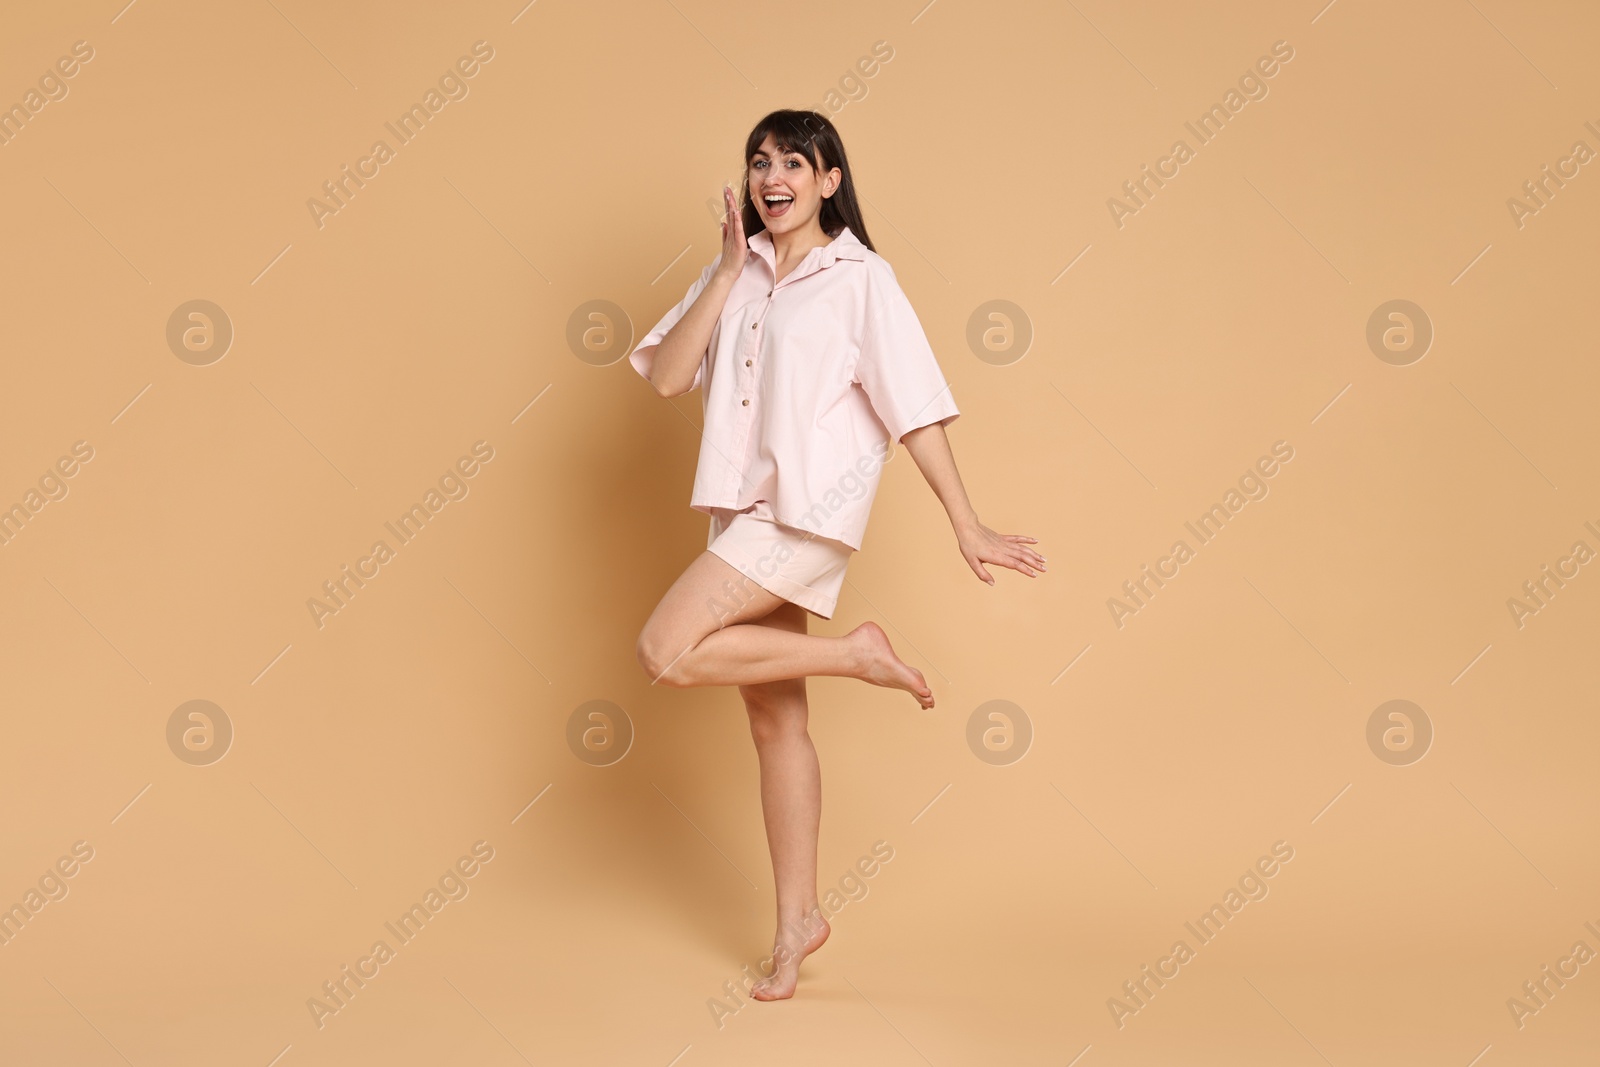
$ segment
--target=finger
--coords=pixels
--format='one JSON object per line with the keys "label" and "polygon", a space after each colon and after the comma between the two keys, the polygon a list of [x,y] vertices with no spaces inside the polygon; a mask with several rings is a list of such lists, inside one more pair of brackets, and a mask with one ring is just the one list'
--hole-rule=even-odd
{"label": "finger", "polygon": [[992,586],[996,583],[993,578],[976,557],[968,559],[969,565],[977,576],[988,584]]}
{"label": "finger", "polygon": [[[1035,550],[1030,548],[1022,547],[1018,548],[1025,556],[1042,564],[1047,562],[1047,558]],[[1035,539],[1018,536],[1013,536],[1008,538],[1014,544],[1021,546],[1024,542],[1031,543],[1038,543]]]}
{"label": "finger", "polygon": [[1004,560],[1002,564],[1032,576],[1037,576],[1032,561],[1027,559],[1022,549],[1010,554],[1008,558]]}
{"label": "finger", "polygon": [[1019,556],[1010,556],[994,561],[1000,565],[1013,569],[1030,576],[1036,576],[1035,571]]}

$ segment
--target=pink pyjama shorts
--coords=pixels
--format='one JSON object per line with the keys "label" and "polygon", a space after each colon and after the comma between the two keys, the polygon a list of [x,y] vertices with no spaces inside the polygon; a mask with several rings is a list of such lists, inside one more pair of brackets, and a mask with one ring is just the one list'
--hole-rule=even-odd
{"label": "pink pyjama shorts", "polygon": [[740,511],[713,507],[707,548],[759,586],[826,619],[832,618],[851,554],[856,551],[845,543],[777,522],[768,501],[760,500]]}

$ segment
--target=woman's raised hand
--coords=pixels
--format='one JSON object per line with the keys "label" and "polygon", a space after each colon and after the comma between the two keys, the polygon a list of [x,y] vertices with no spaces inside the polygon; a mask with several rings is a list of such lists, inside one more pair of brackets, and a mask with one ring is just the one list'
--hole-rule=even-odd
{"label": "woman's raised hand", "polygon": [[723,239],[722,257],[718,270],[736,279],[741,273],[750,252],[744,232],[741,212],[736,202],[731,186],[725,185],[724,192],[726,215],[721,224]]}

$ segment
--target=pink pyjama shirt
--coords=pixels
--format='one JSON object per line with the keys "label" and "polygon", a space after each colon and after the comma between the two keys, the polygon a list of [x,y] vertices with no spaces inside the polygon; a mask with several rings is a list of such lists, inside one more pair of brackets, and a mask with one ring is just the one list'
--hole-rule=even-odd
{"label": "pink pyjama shirt", "polygon": [[[764,230],[747,238],[751,252],[724,305],[691,387],[703,388],[704,429],[690,506],[709,515],[714,507],[742,510],[758,500],[768,500],[777,521],[860,549],[885,458],[905,433],[933,422],[951,423],[960,413],[921,325],[888,262],[863,245],[846,226],[829,244],[814,249],[779,283],[770,233]],[[629,355],[631,366],[648,381],[657,347],[708,284],[722,258],[720,251],[677,305],[666,313]]]}

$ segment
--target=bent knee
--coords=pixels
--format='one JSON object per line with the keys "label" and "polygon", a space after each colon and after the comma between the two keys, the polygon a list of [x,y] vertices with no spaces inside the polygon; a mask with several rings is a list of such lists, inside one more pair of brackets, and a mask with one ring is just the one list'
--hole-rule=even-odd
{"label": "bent knee", "polygon": [[681,681],[681,673],[674,669],[686,648],[675,648],[659,633],[647,627],[640,635],[636,643],[636,659],[653,684],[678,685]]}

